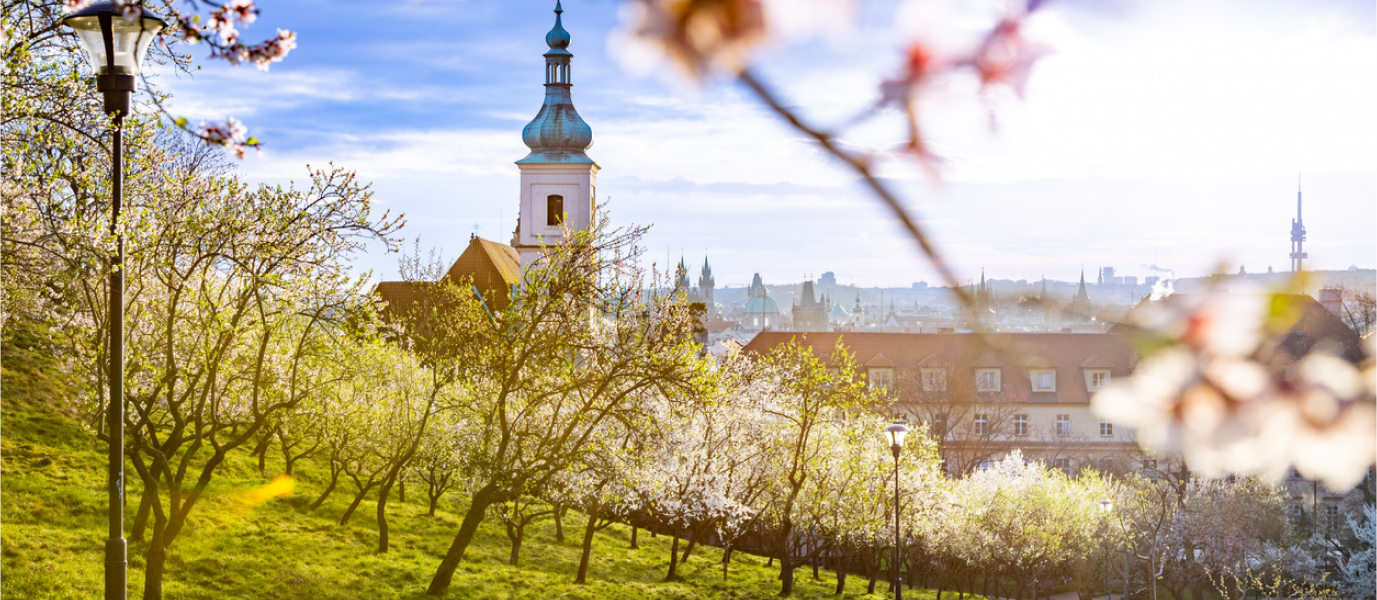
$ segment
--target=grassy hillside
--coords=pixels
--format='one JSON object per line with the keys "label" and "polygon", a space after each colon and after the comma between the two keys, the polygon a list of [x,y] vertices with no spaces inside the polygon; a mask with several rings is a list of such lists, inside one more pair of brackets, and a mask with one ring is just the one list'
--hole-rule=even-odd
{"label": "grassy hillside", "polygon": [[[165,598],[419,599],[457,528],[463,495],[450,494],[437,518],[426,517],[425,496],[418,489],[404,502],[390,502],[391,552],[377,554],[373,506],[364,504],[346,527],[337,524],[350,495],[338,492],[316,512],[305,509],[323,487],[320,465],[306,464],[298,469],[296,494],[252,508],[241,500],[245,491],[268,483],[251,459],[241,455],[231,462],[172,549]],[[20,599],[99,597],[102,584],[102,544],[105,536],[104,445],[58,408],[72,392],[34,336],[9,330],[3,353],[3,401],[0,405],[0,513],[1,597]],[[763,598],[778,593],[777,574],[761,557],[735,553],[728,578],[723,581],[718,549],[701,548],[681,570],[683,582],[663,583],[670,539],[640,535],[640,549],[629,549],[629,528],[613,526],[597,537],[587,586],[572,585],[579,555],[583,516],[571,512],[565,521],[566,542],[555,542],[553,522],[545,521],[529,529],[519,568],[506,565],[510,546],[501,527],[485,523],[456,575],[448,597],[470,599],[563,598]],[[834,576],[826,572],[815,582],[806,568],[799,571],[796,598],[833,598]],[[141,597],[144,543],[130,540],[130,598]],[[862,594],[867,581],[853,576],[846,598],[881,598]],[[139,486],[133,485],[127,519],[132,522]],[[911,597],[924,598],[932,595],[912,592]]]}

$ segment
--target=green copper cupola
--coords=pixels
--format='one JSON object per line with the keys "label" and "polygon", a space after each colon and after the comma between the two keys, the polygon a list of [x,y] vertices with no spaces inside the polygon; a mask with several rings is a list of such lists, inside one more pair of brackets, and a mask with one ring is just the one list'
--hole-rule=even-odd
{"label": "green copper cupola", "polygon": [[517,163],[593,163],[584,151],[592,146],[593,140],[591,128],[577,113],[571,99],[571,54],[567,49],[571,36],[562,26],[562,8],[557,0],[555,25],[545,37],[549,49],[545,54],[545,83],[546,91],[544,103],[537,115],[522,131],[523,142],[531,149],[531,153]]}

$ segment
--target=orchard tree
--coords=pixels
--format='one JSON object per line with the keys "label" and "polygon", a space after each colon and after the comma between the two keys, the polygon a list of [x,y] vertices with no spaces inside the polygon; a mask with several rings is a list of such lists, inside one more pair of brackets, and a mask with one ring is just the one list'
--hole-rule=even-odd
{"label": "orchard tree", "polygon": [[804,514],[805,490],[826,466],[829,438],[823,433],[835,420],[878,404],[858,370],[853,355],[840,345],[830,355],[830,368],[808,348],[792,342],[778,347],[762,358],[757,376],[766,379],[772,387],[771,393],[758,399],[755,408],[768,417],[764,433],[768,458],[775,483],[761,503],[763,511],[759,527],[766,533],[771,553],[780,560],[781,595],[787,595],[793,592],[794,570],[812,546],[808,532],[800,527]]}
{"label": "orchard tree", "polygon": [[490,505],[512,500],[527,490],[542,490],[551,480],[580,462],[607,422],[636,422],[648,397],[690,398],[708,371],[692,339],[693,323],[686,305],[672,294],[655,291],[638,266],[640,229],[610,231],[604,219],[589,232],[569,232],[541,259],[527,267],[510,305],[488,317],[467,321],[464,327],[477,332],[475,340],[447,365],[435,364],[431,368],[463,373],[452,409],[459,420],[474,428],[473,443],[466,450],[463,462],[472,494],[469,507],[427,590],[430,595],[443,595]]}
{"label": "orchard tree", "polygon": [[[367,188],[356,184],[351,174],[339,170],[312,172],[313,187],[307,191],[262,187],[252,191],[233,179],[197,177],[180,171],[160,172],[162,192],[154,197],[135,197],[129,206],[130,250],[126,266],[129,272],[127,453],[152,502],[153,527],[146,558],[145,598],[160,598],[167,553],[227,456],[337,378],[355,334],[350,319],[367,311],[363,282],[348,275],[347,257],[371,239],[388,242],[398,223],[371,215]],[[86,362],[103,363],[103,348],[94,344],[82,348]],[[80,308],[90,314],[100,314],[104,307],[95,301]],[[95,414],[105,409],[98,397],[89,403]]]}

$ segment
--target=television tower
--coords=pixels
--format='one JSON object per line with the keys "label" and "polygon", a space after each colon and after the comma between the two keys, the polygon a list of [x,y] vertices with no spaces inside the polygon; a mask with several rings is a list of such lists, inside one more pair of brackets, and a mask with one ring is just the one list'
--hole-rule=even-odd
{"label": "television tower", "polygon": [[1299,273],[1302,269],[1302,260],[1308,257],[1308,254],[1303,251],[1303,243],[1306,238],[1306,234],[1302,219],[1301,210],[1301,199],[1300,180],[1298,174],[1297,211],[1297,217],[1292,221],[1291,234],[1291,251],[1290,256],[1292,263],[1292,273]]}

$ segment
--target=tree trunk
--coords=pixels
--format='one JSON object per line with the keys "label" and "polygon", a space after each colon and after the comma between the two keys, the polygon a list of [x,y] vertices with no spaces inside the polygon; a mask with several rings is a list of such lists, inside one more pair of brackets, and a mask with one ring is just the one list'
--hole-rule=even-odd
{"label": "tree trunk", "polygon": [[812,564],[813,578],[816,581],[820,580],[819,569],[818,561],[814,560]]}
{"label": "tree trunk", "polygon": [[439,496],[430,496],[429,501],[429,505],[428,512],[427,516],[434,517],[436,512]]}
{"label": "tree trunk", "polygon": [[389,546],[389,528],[386,516],[386,508],[391,486],[391,482],[384,482],[380,488],[379,496],[376,507],[376,516],[379,536],[378,541],[378,553],[387,553]]}
{"label": "tree trunk", "polygon": [[555,505],[553,508],[553,516],[556,529],[555,541],[559,544],[563,544],[565,540],[562,518],[566,509],[561,505]]}
{"label": "tree trunk", "polygon": [[871,569],[869,576],[867,591],[868,594],[874,594],[877,583],[878,577],[878,573],[876,569]]}
{"label": "tree trunk", "polygon": [[518,566],[519,562],[519,555],[522,542],[524,535],[524,527],[508,525],[508,535],[511,542],[511,550],[508,563],[512,566]]}
{"label": "tree trunk", "polygon": [[639,549],[637,538],[638,534],[638,527],[633,526],[631,532],[629,549]]}
{"label": "tree trunk", "polygon": [[678,559],[678,554],[680,538],[676,535],[673,540],[670,553],[670,562],[667,574],[664,581],[674,581],[677,576],[676,571]]}
{"label": "tree trunk", "polygon": [[406,490],[405,479],[398,481],[397,485],[399,494],[399,503],[406,503],[406,496],[405,494]]}
{"label": "tree trunk", "polygon": [[835,594],[840,595],[844,594],[847,576],[848,575],[846,561],[844,558],[839,558],[836,562],[835,570],[837,579]]}
{"label": "tree trunk", "polygon": [[347,525],[347,524],[355,510],[361,503],[364,497],[373,486],[372,484],[361,488],[352,502],[341,517],[340,525]]}
{"label": "tree trunk", "polygon": [[794,566],[786,550],[785,555],[780,557],[780,564],[781,596],[788,596],[792,594],[794,583]]}
{"label": "tree trunk", "polygon": [[733,549],[732,545],[727,545],[724,549],[722,562],[723,572],[723,581],[727,581],[728,575],[728,569]]}
{"label": "tree trunk", "polygon": [[310,510],[314,510],[320,507],[323,503],[336,488],[342,469],[336,469],[335,465],[332,461],[331,468],[331,480],[327,487],[322,493],[309,507]]}
{"label": "tree trunk", "polygon": [[145,567],[144,600],[162,600],[162,583],[167,555],[164,538],[165,528],[165,522],[155,522],[151,539],[145,555]]}
{"label": "tree trunk", "polygon": [[145,485],[144,491],[141,495],[139,507],[132,525],[130,539],[141,541],[143,537],[149,515],[151,511],[153,503],[157,501],[156,495],[149,486]]}
{"label": "tree trunk", "polygon": [[686,564],[692,552],[696,546],[696,537],[688,538],[688,543],[679,561],[681,567]]}
{"label": "tree trunk", "polygon": [[266,454],[273,436],[269,434],[261,437],[259,442],[253,452],[257,455],[258,467],[260,474],[266,475]]}
{"label": "tree trunk", "polygon": [[468,546],[472,541],[488,507],[497,499],[498,488],[492,484],[488,484],[475,493],[455,538],[438,568],[427,590],[428,595],[442,597],[447,591],[454,573]]}
{"label": "tree trunk", "polygon": [[[585,584],[587,572],[591,558],[591,553],[594,534],[596,530],[596,524],[599,512],[600,512],[596,505],[589,512],[587,516],[587,522],[584,533],[581,546],[581,556],[576,578],[574,583],[580,585]],[[558,524],[558,512],[556,512],[556,518]]]}

